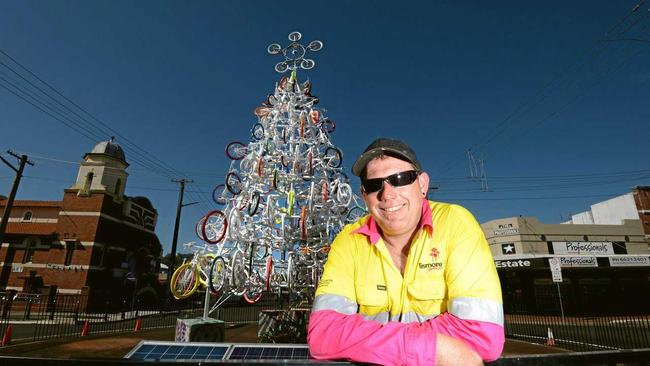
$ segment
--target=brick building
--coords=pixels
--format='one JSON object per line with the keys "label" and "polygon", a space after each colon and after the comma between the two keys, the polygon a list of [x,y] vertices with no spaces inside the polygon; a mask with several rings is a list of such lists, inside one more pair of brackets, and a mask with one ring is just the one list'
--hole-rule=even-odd
{"label": "brick building", "polygon": [[[149,286],[156,292],[155,285],[147,282],[146,275],[154,269],[155,261],[161,254],[161,246],[155,231],[157,212],[146,197],[127,197],[124,193],[128,176],[126,170],[128,166],[122,148],[112,140],[99,143],[90,153],[85,154],[75,183],[63,192],[63,198],[59,201],[42,201],[16,200],[11,211],[7,228],[0,251],[0,289],[27,292],[87,293],[98,299],[109,295],[113,298],[133,293],[134,289]],[[7,202],[5,197],[0,196],[0,212],[4,211]]]}

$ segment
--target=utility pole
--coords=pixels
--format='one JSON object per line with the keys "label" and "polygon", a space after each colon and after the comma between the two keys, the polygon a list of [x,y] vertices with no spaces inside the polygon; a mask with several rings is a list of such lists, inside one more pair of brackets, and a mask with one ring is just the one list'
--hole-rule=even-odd
{"label": "utility pole", "polygon": [[17,173],[16,174],[11,191],[6,204],[2,218],[0,222],[0,245],[2,244],[7,225],[8,225],[9,217],[14,201],[21,178],[24,170],[25,164],[33,165],[35,164],[27,159],[29,158],[25,155],[19,155],[12,151],[8,149],[7,153],[15,157],[19,160],[19,166],[20,167],[16,168],[9,162],[0,155],[0,159],[13,170]]}
{"label": "utility pole", "polygon": [[168,275],[168,280],[171,280],[171,277],[175,269],[175,259],[177,248],[177,244],[180,221],[181,215],[181,211],[182,207],[192,205],[199,202],[194,202],[186,204],[183,204],[183,200],[185,185],[187,183],[193,183],[193,181],[184,179],[177,180],[173,179],[172,181],[180,184],[180,188],[179,192],[176,216],[172,242],[171,255],[169,268]]}

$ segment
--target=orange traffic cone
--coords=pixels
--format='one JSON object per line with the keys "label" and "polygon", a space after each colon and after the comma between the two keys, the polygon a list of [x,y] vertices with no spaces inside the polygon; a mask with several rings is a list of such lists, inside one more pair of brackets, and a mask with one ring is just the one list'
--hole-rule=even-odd
{"label": "orange traffic cone", "polygon": [[11,324],[9,324],[6,328],[2,340],[1,345],[3,346],[7,345],[11,342],[11,338],[13,329]]}
{"label": "orange traffic cone", "polygon": [[82,338],[83,336],[87,336],[89,333],[90,327],[89,322],[90,321],[86,320],[82,329],[81,334]]}
{"label": "orange traffic cone", "polygon": [[548,333],[546,345],[549,346],[555,346],[555,342],[554,338],[553,333],[550,327],[548,327],[547,330],[547,335]]}
{"label": "orange traffic cone", "polygon": [[142,318],[138,317],[136,320],[134,330],[134,332],[137,332],[141,330],[142,326]]}

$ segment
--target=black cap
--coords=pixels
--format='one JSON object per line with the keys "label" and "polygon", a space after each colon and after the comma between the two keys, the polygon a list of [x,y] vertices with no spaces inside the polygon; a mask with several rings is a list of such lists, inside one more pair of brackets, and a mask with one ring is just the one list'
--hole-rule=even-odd
{"label": "black cap", "polygon": [[402,141],[394,139],[384,138],[378,138],[371,143],[358,158],[352,168],[353,175],[360,176],[369,161],[382,154],[385,154],[413,164],[417,170],[421,170],[421,166],[412,148]]}

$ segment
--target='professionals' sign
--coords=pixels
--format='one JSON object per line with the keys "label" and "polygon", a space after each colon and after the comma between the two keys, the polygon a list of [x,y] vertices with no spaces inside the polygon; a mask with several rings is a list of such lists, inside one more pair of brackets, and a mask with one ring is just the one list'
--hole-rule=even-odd
{"label": "'professionals' sign", "polygon": [[553,248],[555,254],[572,254],[583,255],[606,254],[614,254],[613,243],[611,242],[552,242]]}
{"label": "'professionals' sign", "polygon": [[561,267],[598,267],[598,265],[596,257],[586,256],[581,257],[560,257],[560,263]]}

